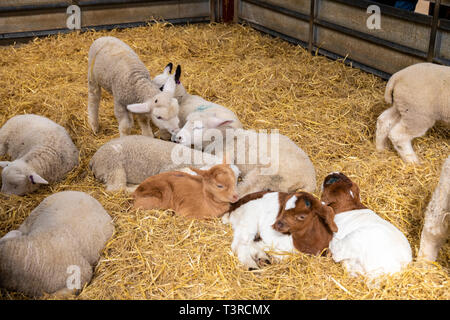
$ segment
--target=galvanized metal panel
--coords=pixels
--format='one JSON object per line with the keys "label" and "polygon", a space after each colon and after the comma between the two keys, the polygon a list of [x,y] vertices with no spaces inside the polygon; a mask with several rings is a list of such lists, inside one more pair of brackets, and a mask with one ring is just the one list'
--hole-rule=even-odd
{"label": "galvanized metal panel", "polygon": [[323,20],[377,37],[386,40],[425,52],[428,50],[428,46],[430,33],[430,27],[407,20],[403,20],[399,18],[382,14],[380,19],[381,25],[381,29],[374,29],[372,30],[367,27],[367,20],[370,16],[364,8],[356,7],[341,3],[327,0],[318,1],[317,18]]}
{"label": "galvanized metal panel", "polygon": [[319,27],[317,31],[317,46],[318,46],[341,56],[347,56],[351,59],[368,66],[382,71],[391,74],[412,64],[426,61],[425,60],[387,48],[362,40],[325,28]]}
{"label": "galvanized metal panel", "polygon": [[436,50],[436,55],[437,57],[446,59],[450,60],[450,31],[438,30],[437,38],[438,40],[438,44],[439,44]]}
{"label": "galvanized metal panel", "polygon": [[[82,27],[147,21],[153,18],[160,19],[173,19],[199,17],[209,16],[209,1],[198,1],[186,2],[174,1],[142,3],[137,3],[125,5],[95,6],[81,7],[81,23]],[[68,16],[66,13],[66,8],[59,9],[30,11],[24,12],[4,13],[0,14],[0,34],[34,31],[61,29],[67,29],[66,23]]]}
{"label": "galvanized metal panel", "polygon": [[270,10],[262,7],[245,2],[241,2],[240,12],[239,14],[240,18],[250,21],[250,22],[258,24],[286,35],[306,42],[308,39],[309,24],[307,22],[282,14]]}
{"label": "galvanized metal panel", "polygon": [[66,3],[69,5],[78,1],[68,0],[2,0],[0,3],[0,7],[15,6],[37,5],[56,4],[62,3]]}
{"label": "galvanized metal panel", "polygon": [[310,11],[310,0],[266,0],[267,3],[279,6],[283,8],[290,9],[290,10],[298,12],[309,15]]}

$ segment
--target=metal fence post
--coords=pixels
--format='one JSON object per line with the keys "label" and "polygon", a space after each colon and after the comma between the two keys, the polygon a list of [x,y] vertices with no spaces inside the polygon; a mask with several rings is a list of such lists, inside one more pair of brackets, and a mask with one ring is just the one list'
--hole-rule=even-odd
{"label": "metal fence post", "polygon": [[315,16],[316,0],[310,0],[310,10],[309,29],[308,49],[312,55],[313,52],[314,38],[314,22]]}
{"label": "metal fence post", "polygon": [[436,0],[433,14],[433,18],[430,33],[429,46],[428,48],[427,61],[432,62],[434,57],[435,49],[436,38],[437,30],[439,19],[440,4],[441,0]]}

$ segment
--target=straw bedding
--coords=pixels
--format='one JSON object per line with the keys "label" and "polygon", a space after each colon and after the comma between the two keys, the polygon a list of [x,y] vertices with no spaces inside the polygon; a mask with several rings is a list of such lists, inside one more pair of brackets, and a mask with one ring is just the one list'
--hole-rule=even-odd
{"label": "straw bedding", "polygon": [[[131,199],[124,193],[106,193],[102,184],[95,180],[88,168],[89,159],[101,145],[118,136],[117,122],[113,114],[113,99],[104,91],[100,109],[100,132],[96,137],[87,124],[87,55],[90,44],[100,36],[111,35],[122,39],[135,49],[154,77],[170,61],[183,66],[182,81],[189,92],[226,106],[235,111],[246,128],[263,129],[278,129],[293,140],[309,154],[317,170],[318,190],[323,179],[330,171],[343,171],[360,185],[362,202],[399,228],[409,239],[415,258],[418,251],[424,211],[438,180],[442,163],[450,152],[448,127],[438,123],[424,137],[414,140],[414,148],[423,162],[422,166],[405,165],[394,150],[377,153],[374,144],[375,125],[378,115],[388,107],[383,100],[385,82],[374,76],[323,57],[313,56],[303,49],[241,25],[203,24],[186,26],[154,25],[119,31],[75,33],[38,39],[26,44],[0,48],[0,125],[15,114],[34,113],[46,116],[67,128],[80,151],[80,165],[69,174],[65,180],[23,197],[7,197],[0,195],[0,236],[20,225],[34,207],[50,194],[65,190],[85,191],[98,199],[114,219],[116,231],[104,249],[92,281],[77,298],[82,299],[450,299],[449,264],[450,249],[448,241],[441,250],[436,263],[413,263],[402,273],[382,278],[377,286],[367,286],[361,277],[352,278],[330,258],[295,254],[278,264],[273,264],[258,271],[246,271],[231,252],[232,230],[218,219],[207,221],[187,220],[176,216],[170,211],[137,211],[131,209]],[[20,294],[0,289],[0,297],[4,299],[26,298]],[[136,123],[134,133],[140,133]]]}

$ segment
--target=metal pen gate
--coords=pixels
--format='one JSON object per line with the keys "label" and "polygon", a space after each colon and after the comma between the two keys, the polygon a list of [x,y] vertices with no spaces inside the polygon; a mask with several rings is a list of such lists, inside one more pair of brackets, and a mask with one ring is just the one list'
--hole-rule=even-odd
{"label": "metal pen gate", "polygon": [[[370,1],[331,0],[235,0],[235,20],[242,23],[246,23],[261,31],[303,46],[313,52],[317,52],[334,59],[345,59],[347,63],[387,79],[391,74],[412,64],[428,61],[446,65],[450,65],[450,21],[438,17],[440,3],[450,4],[450,1],[436,1],[434,16],[421,15]],[[380,8],[381,20],[381,29],[368,29],[367,20],[371,14],[366,11],[372,5],[376,5]]]}
{"label": "metal pen gate", "polygon": [[[421,15],[365,0],[170,0],[164,1],[146,0],[4,0],[0,3],[0,43],[7,43],[52,34],[70,32],[66,25],[68,5],[76,4],[81,10],[81,30],[124,28],[144,25],[152,19],[163,20],[173,23],[193,23],[215,21],[233,21],[247,24],[258,30],[303,46],[313,53],[317,52],[333,59],[345,59],[345,62],[386,79],[393,73],[412,64],[429,61],[450,66],[450,21],[438,17],[440,4],[450,4],[450,0],[435,0],[434,15]],[[372,4],[380,7],[381,21],[381,29],[369,29],[366,22],[370,15],[367,10]]]}

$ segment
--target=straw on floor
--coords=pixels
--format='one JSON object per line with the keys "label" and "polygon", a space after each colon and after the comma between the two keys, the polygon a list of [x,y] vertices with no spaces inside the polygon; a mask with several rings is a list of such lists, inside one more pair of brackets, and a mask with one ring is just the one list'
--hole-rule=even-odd
{"label": "straw on floor", "polygon": [[[205,24],[179,26],[157,23],[148,26],[117,31],[74,33],[38,39],[26,44],[0,48],[0,125],[16,114],[33,113],[45,116],[66,127],[80,151],[80,164],[62,182],[43,187],[37,192],[21,197],[0,195],[0,237],[20,225],[34,207],[50,194],[65,190],[85,191],[98,199],[114,219],[116,230],[103,252],[91,283],[84,288],[78,299],[450,299],[449,266],[450,249],[448,241],[443,247],[436,263],[413,263],[402,273],[382,278],[377,286],[368,287],[361,277],[353,278],[329,257],[316,257],[298,253],[258,271],[247,271],[231,252],[232,230],[218,219],[208,221],[186,220],[169,211],[132,211],[130,198],[125,192],[107,193],[88,169],[89,159],[101,145],[118,136],[118,125],[113,113],[113,97],[104,91],[100,109],[100,132],[95,136],[87,124],[87,53],[92,42],[100,36],[111,35],[122,39],[134,49],[155,77],[169,61],[183,66],[182,81],[188,91],[228,107],[235,111],[246,128],[261,129],[277,129],[292,139],[309,154],[317,170],[318,189],[324,177],[331,171],[342,171],[359,184],[363,203],[403,231],[411,244],[415,259],[418,251],[424,211],[438,180],[442,163],[450,152],[448,127],[438,123],[424,137],[414,140],[414,148],[423,162],[421,166],[405,165],[395,151],[376,152],[374,142],[376,118],[387,107],[383,98],[385,81],[336,61],[310,54],[302,48],[263,34],[243,25]],[[4,299],[22,299],[23,295],[1,289],[0,296]],[[134,133],[140,133],[136,123]]]}

